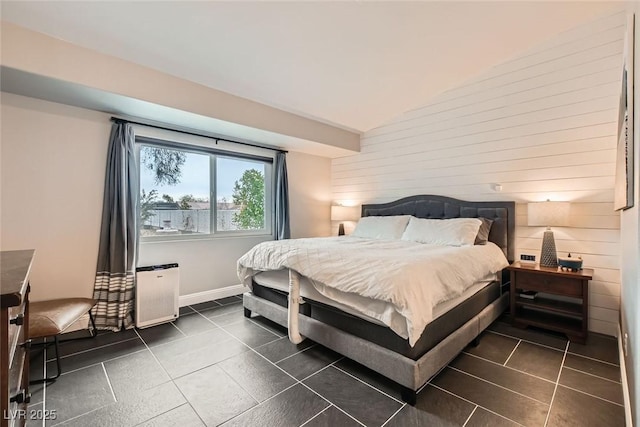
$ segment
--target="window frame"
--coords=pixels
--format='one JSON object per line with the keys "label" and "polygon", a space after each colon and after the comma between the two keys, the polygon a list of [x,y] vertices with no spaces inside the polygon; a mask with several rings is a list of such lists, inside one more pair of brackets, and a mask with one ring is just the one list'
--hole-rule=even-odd
{"label": "window frame", "polygon": [[[274,158],[245,152],[237,150],[214,148],[204,145],[170,139],[159,138],[155,136],[136,135],[135,142],[135,154],[138,171],[137,178],[137,188],[138,200],[141,192],[140,172],[142,168],[140,152],[143,147],[163,148],[201,155],[209,156],[209,170],[210,228],[208,233],[170,235],[140,236],[140,228],[137,232],[141,243],[147,243],[192,240],[203,240],[227,238],[259,237],[272,236],[275,230],[274,217],[275,202],[274,197],[274,190],[275,180],[273,174],[273,166]],[[264,221],[265,227],[258,230],[217,230],[217,161],[220,157],[235,160],[241,160],[255,162],[264,166],[264,213],[265,217]],[[136,218],[141,228],[140,215],[140,205],[138,201],[136,209]]]}

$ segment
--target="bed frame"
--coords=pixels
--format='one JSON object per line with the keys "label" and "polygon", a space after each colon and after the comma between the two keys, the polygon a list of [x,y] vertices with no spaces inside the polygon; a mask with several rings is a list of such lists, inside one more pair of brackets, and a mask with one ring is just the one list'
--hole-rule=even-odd
{"label": "bed frame", "polygon": [[[303,314],[299,315],[299,328],[301,334],[389,378],[402,386],[402,398],[411,405],[415,404],[417,393],[426,382],[454,358],[501,314],[508,306],[508,293],[503,293],[500,297],[491,303],[476,315],[416,360],[404,356],[379,345],[348,333]],[[494,220],[488,240],[501,247],[510,263],[514,258],[515,202],[469,202],[442,196],[430,195],[420,195],[408,197],[388,203],[362,205],[362,216],[412,215],[421,218],[445,219],[450,218],[486,218]],[[250,316],[253,311],[287,328],[288,317],[287,308],[247,292],[242,298],[246,316]]]}

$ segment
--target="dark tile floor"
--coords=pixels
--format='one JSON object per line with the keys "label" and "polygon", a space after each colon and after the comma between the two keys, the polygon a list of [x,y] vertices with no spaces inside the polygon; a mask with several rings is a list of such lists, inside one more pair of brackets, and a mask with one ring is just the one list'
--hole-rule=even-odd
{"label": "dark tile floor", "polygon": [[[297,346],[287,340],[284,329],[260,317],[244,318],[240,298],[233,297],[180,309],[181,317],[175,322],[141,330],[99,334],[95,339],[68,342],[61,345],[63,376],[46,386],[32,386],[31,414],[49,415],[49,421],[30,420],[27,425],[118,426],[293,426],[546,426],[624,426],[624,413],[616,339],[592,334],[587,345],[572,344],[562,337],[539,331],[517,329],[502,321],[495,322],[482,336],[479,346],[467,348],[420,391],[415,408],[403,403],[397,386],[385,378],[309,340]],[[55,364],[38,353],[32,355],[31,378],[40,378],[45,371],[54,372]]]}

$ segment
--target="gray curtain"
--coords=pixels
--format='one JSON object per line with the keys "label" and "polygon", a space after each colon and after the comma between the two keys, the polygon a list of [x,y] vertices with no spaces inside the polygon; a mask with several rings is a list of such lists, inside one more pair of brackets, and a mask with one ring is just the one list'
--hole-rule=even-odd
{"label": "gray curtain", "polygon": [[137,168],[134,147],[135,136],[131,125],[126,123],[113,123],[108,150],[99,251],[94,289],[94,298],[98,301],[93,311],[97,328],[116,331],[133,327],[135,263],[137,244],[136,214],[137,210]]}
{"label": "gray curtain", "polygon": [[274,163],[274,169],[276,186],[275,193],[275,231],[274,235],[277,240],[286,239],[290,238],[289,207],[288,184],[286,161],[286,154],[282,152],[277,152]]}

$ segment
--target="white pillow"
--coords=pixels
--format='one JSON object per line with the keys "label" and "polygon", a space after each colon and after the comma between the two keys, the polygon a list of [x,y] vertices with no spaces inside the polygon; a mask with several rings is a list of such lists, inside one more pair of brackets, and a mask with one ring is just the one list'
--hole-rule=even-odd
{"label": "white pillow", "polygon": [[351,235],[357,237],[376,239],[400,239],[411,217],[410,215],[403,215],[401,216],[374,216],[362,217],[358,222],[354,231]]}
{"label": "white pillow", "polygon": [[401,239],[404,240],[441,245],[456,246],[461,246],[474,245],[482,221],[476,218],[431,219],[423,219],[412,217],[411,218]]}

